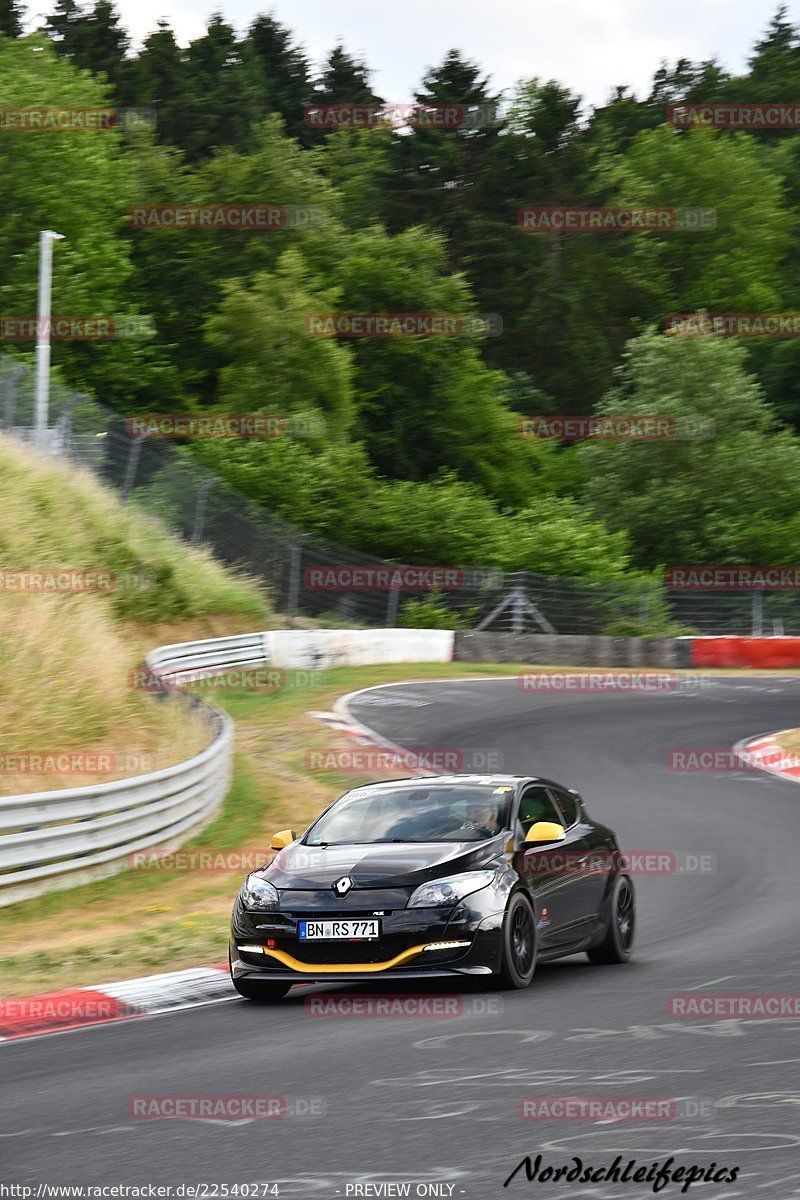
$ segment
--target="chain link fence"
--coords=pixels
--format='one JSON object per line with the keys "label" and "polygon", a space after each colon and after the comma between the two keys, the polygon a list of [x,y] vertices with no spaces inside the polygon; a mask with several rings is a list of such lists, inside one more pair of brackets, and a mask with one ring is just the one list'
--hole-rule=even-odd
{"label": "chain link fence", "polygon": [[[306,532],[252,502],[193,458],[189,447],[155,437],[130,436],[123,415],[55,381],[51,381],[49,425],[42,443],[44,450],[91,471],[120,494],[123,501],[159,517],[171,531],[189,543],[207,545],[219,559],[264,580],[276,610],[299,622],[304,618],[335,626],[378,626],[415,625],[568,634],[699,633],[741,635],[800,634],[800,595],[794,591],[756,591],[696,592],[671,590],[657,582],[570,578],[472,568],[442,572],[387,562]],[[26,364],[0,354],[0,424],[3,432],[29,443],[34,441],[34,370]]]}

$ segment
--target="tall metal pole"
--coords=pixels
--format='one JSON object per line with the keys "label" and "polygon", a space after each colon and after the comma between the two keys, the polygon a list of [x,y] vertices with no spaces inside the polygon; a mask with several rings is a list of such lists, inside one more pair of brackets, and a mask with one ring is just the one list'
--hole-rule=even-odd
{"label": "tall metal pole", "polygon": [[121,494],[121,503],[126,503],[134,484],[142,448],[142,443],[147,434],[133,437],[130,447]]}
{"label": "tall metal pole", "polygon": [[764,594],[761,590],[753,592],[752,605],[752,637],[763,637],[763,622]]}
{"label": "tall metal pole", "polygon": [[192,545],[198,545],[201,541],[203,532],[205,513],[208,495],[210,488],[222,478],[216,475],[211,477],[200,485],[197,490],[197,497],[194,523],[191,541]]}
{"label": "tall metal pole", "polygon": [[49,320],[51,313],[52,267],[52,248],[54,240],[61,240],[63,236],[51,230],[40,231],[36,358],[35,442],[40,453],[46,449],[49,401],[50,342]]}
{"label": "tall metal pole", "polygon": [[289,581],[287,603],[287,616],[294,617],[299,603],[303,544],[310,535],[301,533],[293,545],[291,553]]}

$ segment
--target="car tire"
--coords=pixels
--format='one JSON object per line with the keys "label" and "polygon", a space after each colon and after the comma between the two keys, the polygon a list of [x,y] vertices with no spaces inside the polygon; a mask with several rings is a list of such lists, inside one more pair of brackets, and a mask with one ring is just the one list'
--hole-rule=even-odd
{"label": "car tire", "polygon": [[586,954],[591,962],[597,964],[617,964],[629,961],[632,955],[635,932],[635,895],[631,879],[626,876],[617,876],[612,885],[609,898],[609,914],[608,923],[602,941],[596,946],[589,949]]}
{"label": "car tire", "polygon": [[530,986],[535,970],[537,949],[536,940],[536,924],[533,908],[525,895],[519,891],[513,893],[508,903],[503,921],[501,963],[499,975],[502,987],[520,989]]}
{"label": "car tire", "polygon": [[274,982],[233,978],[232,983],[237,992],[246,999],[267,1003],[281,1001],[289,991],[292,985],[287,982]]}

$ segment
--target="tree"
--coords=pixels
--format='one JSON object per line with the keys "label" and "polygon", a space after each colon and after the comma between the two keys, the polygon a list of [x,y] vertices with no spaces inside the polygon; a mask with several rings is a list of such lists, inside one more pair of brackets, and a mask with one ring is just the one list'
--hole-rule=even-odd
{"label": "tree", "polygon": [[277,113],[283,118],[288,134],[304,142],[308,141],[309,130],[304,119],[304,110],[309,101],[312,88],[309,64],[305,54],[293,44],[292,34],[271,15],[259,15],[253,21],[241,46],[241,52],[249,87],[253,94],[259,109],[265,113]]}
{"label": "tree", "polygon": [[125,63],[120,75],[119,91],[122,104],[153,108],[156,114],[156,126],[159,139],[174,145],[181,145],[184,137],[187,114],[187,67],[172,30],[164,19],[158,21],[156,30],[148,35],[137,57]]}
{"label": "tree", "polygon": [[[800,445],[794,435],[780,429],[757,381],[747,373],[745,348],[720,337],[671,338],[649,331],[629,343],[614,386],[599,409],[604,414],[668,416],[690,436],[659,442],[592,443],[581,448],[586,474],[585,500],[610,530],[628,533],[634,548],[634,561],[645,567],[701,563],[777,563],[794,561],[800,551]],[[690,434],[710,421],[715,435],[698,438]]]}
{"label": "tree", "polygon": [[353,367],[349,350],[330,338],[309,338],[305,323],[309,313],[329,311],[336,306],[336,294],[320,286],[298,249],[289,249],[279,257],[274,273],[260,272],[246,285],[235,279],[223,285],[223,299],[218,312],[207,321],[208,339],[228,361],[220,374],[219,396],[228,411],[315,414],[323,418],[325,433],[320,440],[341,441],[347,437],[354,420],[352,379]]}
{"label": "tree", "polygon": [[[136,309],[131,294],[134,269],[126,242],[120,237],[121,217],[136,197],[130,159],[121,153],[121,135],[114,129],[48,135],[44,132],[0,139],[0,261],[4,263],[0,294],[0,307],[5,314],[29,315],[36,312],[39,230],[51,228],[66,236],[54,252],[53,309],[54,314],[117,317]],[[8,108],[108,109],[107,89],[99,82],[58,57],[47,36],[34,35],[20,40],[0,39],[0,73],[4,82],[4,105]],[[106,401],[131,402],[154,378],[154,357],[147,341],[120,340],[110,341],[54,341],[53,361],[82,391],[96,387]],[[19,352],[32,348],[30,343],[19,343]]]}
{"label": "tree", "polygon": [[481,359],[478,338],[468,332],[469,317],[474,311],[474,300],[463,276],[449,274],[444,240],[418,227],[391,238],[377,226],[351,236],[332,272],[343,312],[378,313],[448,314],[465,319],[460,336],[379,336],[352,339],[358,407],[357,432],[378,471],[390,479],[428,480],[444,467],[477,484],[509,506],[525,502],[540,490],[545,448],[521,440],[516,434],[516,414],[507,406],[505,375],[489,369]]}
{"label": "tree", "polygon": [[756,84],[767,81],[773,82],[778,78],[784,79],[789,75],[796,74],[799,63],[800,40],[797,29],[787,18],[787,6],[781,3],[769,24],[766,34],[756,45],[748,63],[751,79]]}
{"label": "tree", "polygon": [[388,220],[390,197],[395,182],[391,163],[392,143],[396,135],[385,123],[371,128],[339,128],[334,136],[326,137],[321,145],[313,151],[314,165],[336,191],[335,207],[336,213],[344,226],[353,230],[362,229],[374,223],[383,223]]}
{"label": "tree", "polygon": [[339,228],[332,214],[333,202],[329,185],[315,170],[312,159],[284,134],[280,119],[275,115],[252,129],[253,148],[248,155],[226,148],[204,161],[185,168],[178,153],[162,147],[137,154],[134,163],[137,172],[136,195],[168,204],[275,205],[322,220],[319,232],[298,222],[268,231],[256,229],[141,229],[130,232],[140,285],[166,341],[172,345],[172,358],[180,372],[184,388],[202,404],[215,403],[218,371],[227,362],[226,356],[203,336],[207,318],[219,309],[226,280],[248,280],[262,270],[273,271],[282,252],[295,245],[304,247],[310,240],[319,245],[322,263],[337,249]]}
{"label": "tree", "polygon": [[0,36],[11,38],[18,38],[22,36],[23,28],[23,6],[16,0],[0,0]]}
{"label": "tree", "polygon": [[312,100],[316,104],[364,104],[379,103],[382,99],[373,91],[370,81],[370,70],[366,63],[351,56],[345,49],[342,43],[338,43],[331,52],[315,83]]}
{"label": "tree", "polygon": [[[485,211],[497,197],[502,185],[491,172],[490,164],[502,124],[498,116],[499,96],[492,94],[479,66],[451,49],[440,65],[427,73],[414,97],[420,111],[407,136],[395,136],[391,145],[393,184],[390,195],[389,224],[396,231],[423,222],[447,235],[453,265],[463,265],[468,253],[464,246],[466,221],[477,212]],[[455,125],[438,125],[448,107],[457,115]]]}
{"label": "tree", "polygon": [[785,207],[782,182],[756,144],[744,134],[722,135],[700,128],[681,136],[667,126],[641,135],[631,147],[622,164],[617,191],[618,202],[713,211],[714,227],[665,232],[629,241],[636,272],[646,271],[662,305],[692,311],[699,308],[761,311],[780,303],[781,259],[787,248],[790,217]]}
{"label": "tree", "polygon": [[46,28],[53,38],[59,54],[69,59],[81,69],[104,74],[114,84],[119,80],[129,43],[128,36],[120,25],[119,16],[111,0],[96,0],[91,10],[82,9],[74,0],[58,0],[55,11],[47,19]]}
{"label": "tree", "polygon": [[[233,147],[244,149],[248,146],[251,116],[243,103],[244,77],[239,44],[234,28],[217,12],[209,19],[206,34],[190,43],[185,56],[185,87],[182,99],[186,106],[180,145],[191,162],[207,158],[216,148]],[[262,111],[257,114],[258,119],[265,115]]]}

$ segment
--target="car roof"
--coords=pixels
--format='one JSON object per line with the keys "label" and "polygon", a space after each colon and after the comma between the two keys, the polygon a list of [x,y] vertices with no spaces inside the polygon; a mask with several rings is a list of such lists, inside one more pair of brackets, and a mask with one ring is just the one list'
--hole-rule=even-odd
{"label": "car roof", "polygon": [[451,786],[458,783],[466,783],[476,785],[500,787],[513,787],[531,784],[539,784],[559,788],[579,797],[577,790],[545,777],[504,774],[493,774],[489,775],[466,773],[457,774],[433,776],[403,777],[392,779],[374,781],[349,790],[359,790],[389,785],[414,787],[429,786]]}
{"label": "car roof", "polygon": [[396,779],[375,781],[362,786],[369,787],[378,787],[390,784],[410,787],[431,786],[450,786],[460,783],[491,786],[514,786],[521,783],[534,782],[546,782],[535,777],[504,774],[482,774],[462,773],[458,774],[434,776],[404,777]]}

